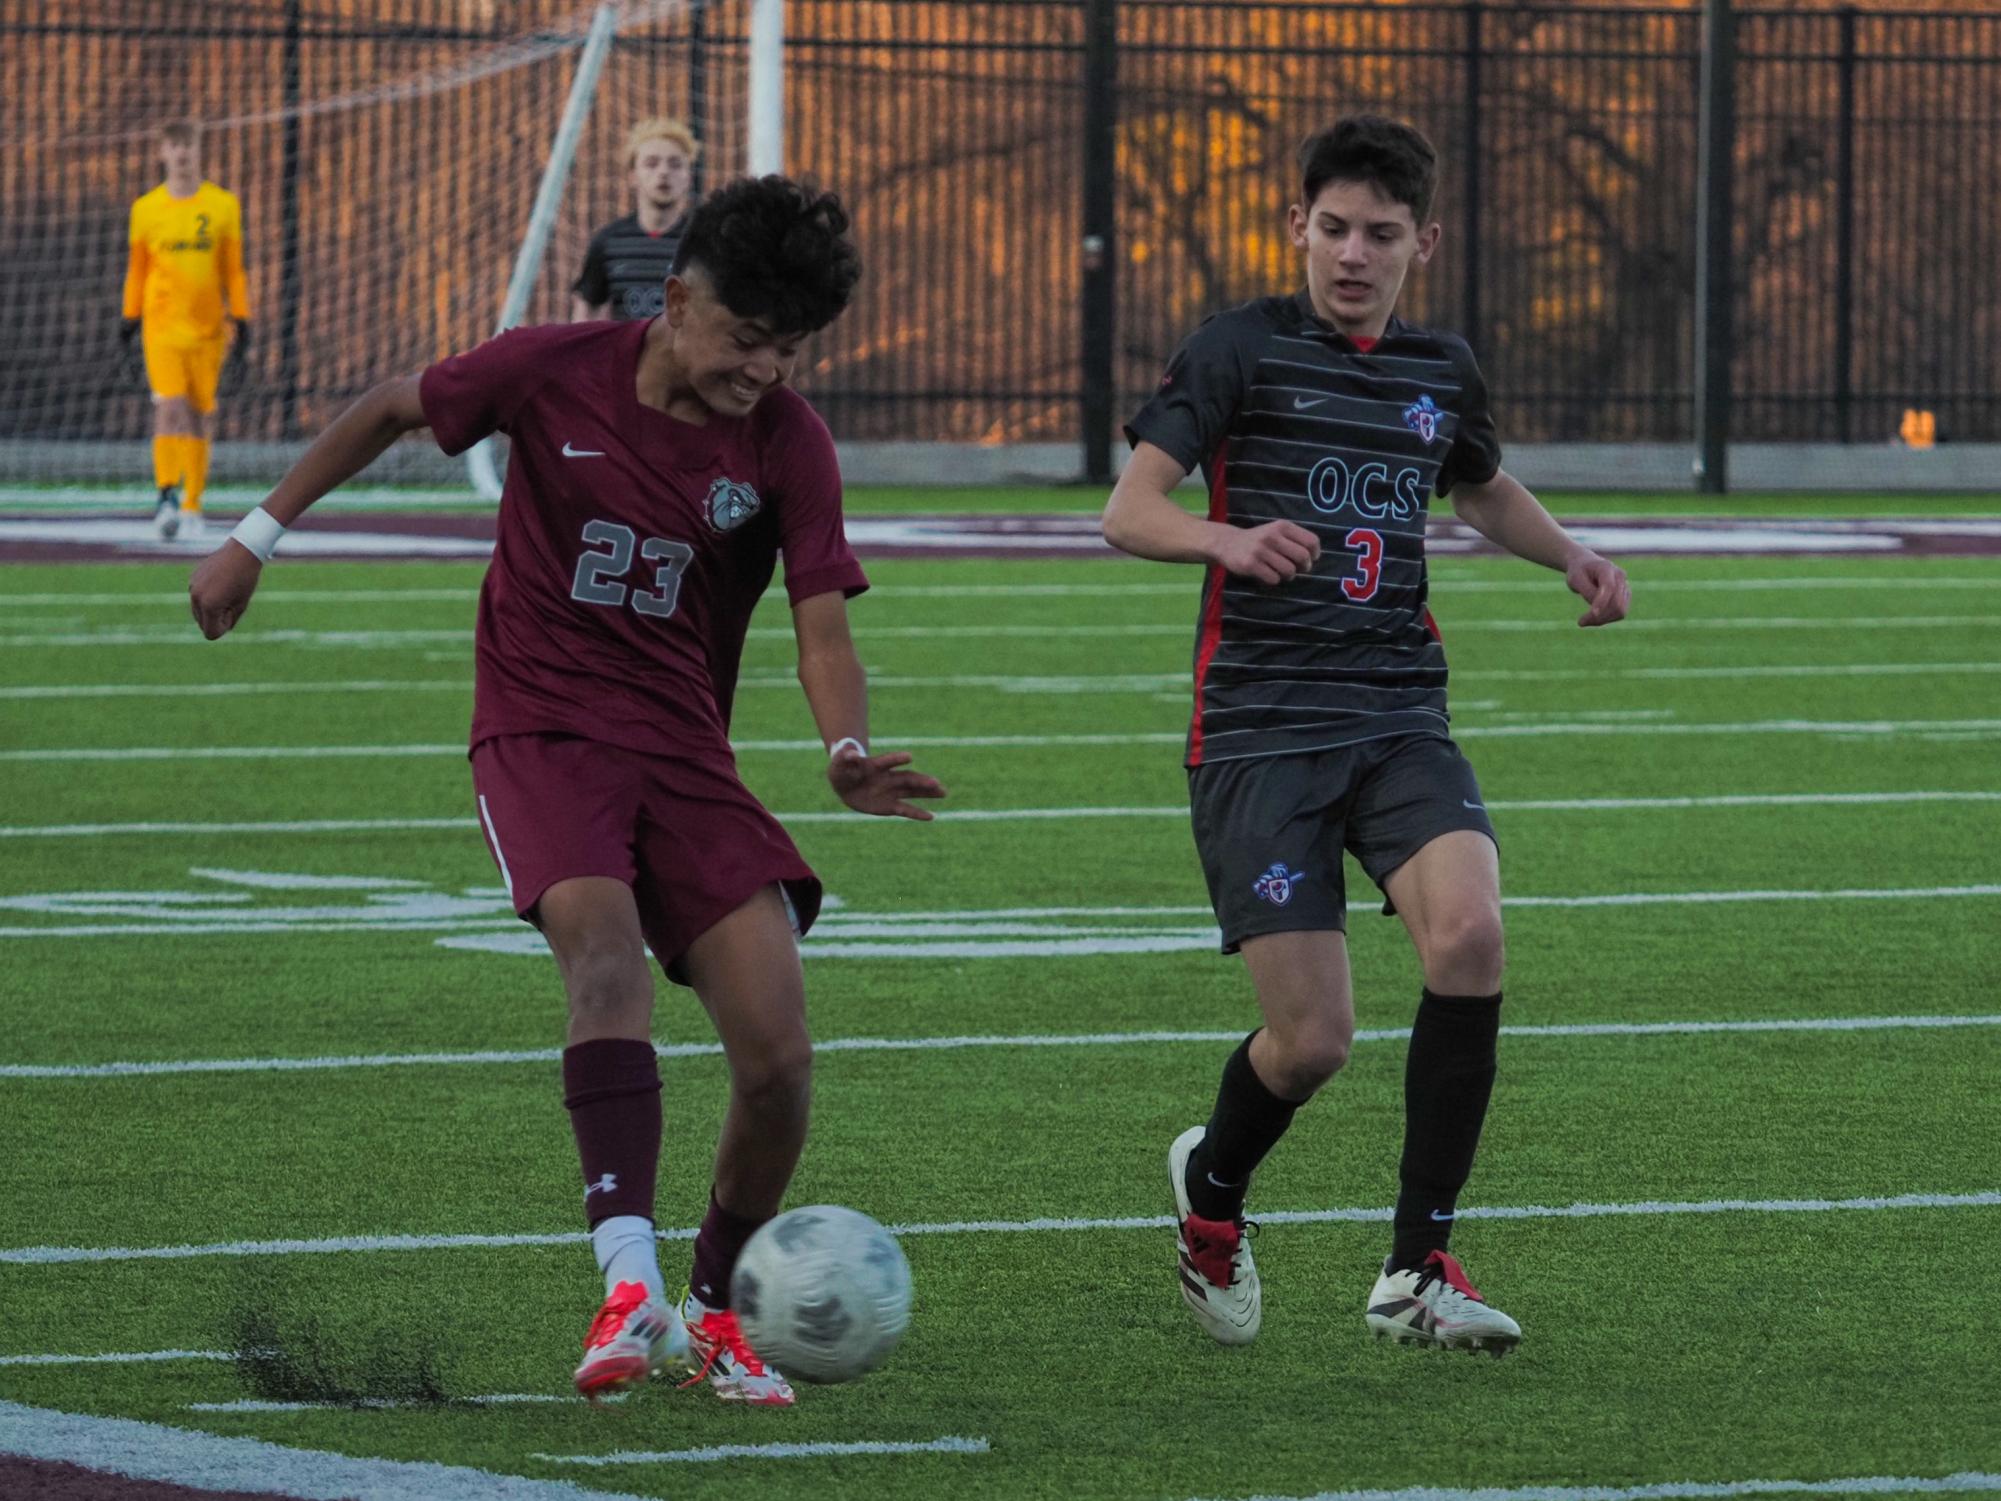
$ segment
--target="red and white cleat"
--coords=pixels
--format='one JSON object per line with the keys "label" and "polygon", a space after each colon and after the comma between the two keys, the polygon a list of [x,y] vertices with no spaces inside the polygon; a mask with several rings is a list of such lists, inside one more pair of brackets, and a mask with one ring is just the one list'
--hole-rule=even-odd
{"label": "red and white cleat", "polygon": [[1262,1320],[1261,1283],[1248,1242],[1246,1220],[1212,1221],[1193,1214],[1186,1186],[1188,1159],[1206,1134],[1206,1126],[1195,1126],[1182,1133],[1170,1147],[1169,1166],[1177,1218],[1179,1278],[1182,1296],[1198,1326],[1220,1344],[1247,1344],[1257,1337]]}
{"label": "red and white cleat", "polygon": [[586,1337],[584,1360],[574,1374],[578,1393],[593,1401],[609,1394],[633,1390],[670,1365],[687,1366],[689,1355],[689,1335],[680,1313],[660,1297],[650,1296],[642,1282],[622,1282],[607,1296]]}
{"label": "red and white cleat", "polygon": [[706,1378],[722,1400],[769,1406],[793,1406],[795,1391],[780,1373],[766,1365],[748,1345],[734,1311],[710,1307],[688,1294],[681,1310],[687,1330],[697,1371],[684,1386]]}
{"label": "red and white cleat", "polygon": [[1499,1358],[1516,1348],[1523,1333],[1514,1319],[1487,1304],[1454,1256],[1434,1249],[1420,1268],[1392,1271],[1387,1260],[1370,1296],[1365,1320],[1376,1337],[1470,1351],[1487,1350]]}

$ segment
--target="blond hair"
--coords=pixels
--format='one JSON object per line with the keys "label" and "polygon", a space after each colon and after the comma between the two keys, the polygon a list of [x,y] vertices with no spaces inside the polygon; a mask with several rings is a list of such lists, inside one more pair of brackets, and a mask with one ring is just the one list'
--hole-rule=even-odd
{"label": "blond hair", "polygon": [[680,147],[691,163],[699,158],[700,143],[688,125],[679,119],[660,117],[646,120],[633,127],[627,138],[625,152],[625,164],[629,168],[635,165],[640,147],[649,141],[666,140]]}

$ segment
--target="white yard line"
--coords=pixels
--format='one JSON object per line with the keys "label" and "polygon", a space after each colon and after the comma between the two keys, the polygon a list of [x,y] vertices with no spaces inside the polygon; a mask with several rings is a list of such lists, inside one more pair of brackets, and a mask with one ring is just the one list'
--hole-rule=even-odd
{"label": "white yard line", "polygon": [[[251,1399],[185,1404],[185,1411],[204,1413],[262,1413],[320,1411],[382,1410],[409,1408],[435,1408],[461,1405],[484,1406],[570,1404],[584,1405],[587,1399],[574,1394],[528,1393],[497,1393],[437,1399],[362,1398],[346,1402],[279,1401]],[[620,1393],[597,1399],[603,1401],[621,1401],[625,1394]]]}
{"label": "white yard line", "polygon": [[[1922,591],[1995,588],[2001,585],[1999,577],[1796,577],[1733,579],[1639,579],[1635,585],[1647,595],[1668,592],[1764,592],[1778,590],[1838,592],[1855,588]],[[1199,596],[1199,586],[1183,582],[1156,583],[928,585],[874,585],[869,598],[1059,598],[1148,597],[1186,598],[1192,607]],[[260,590],[257,597],[260,607],[290,603],[471,602],[478,598],[478,588],[417,588],[403,589]],[[25,608],[152,605],[187,608],[187,591],[137,591],[126,593],[0,593],[0,608]],[[1539,580],[1456,580],[1433,576],[1435,596],[1447,598],[1466,593],[1549,594],[1553,583]],[[768,598],[783,598],[783,588],[770,590]]]}
{"label": "white yard line", "polygon": [[[1835,631],[1916,629],[1955,632],[2001,626],[2001,615],[1967,615],[1678,617],[1640,616],[1621,622],[1619,631]],[[1192,622],[1051,623],[901,626],[867,623],[857,631],[860,640],[978,640],[1062,638],[1190,637]],[[253,628],[232,638],[232,651],[259,646],[338,646],[380,648],[419,647],[448,642],[471,646],[472,629],[366,629],[326,630]],[[64,647],[212,647],[192,625],[23,633],[0,636],[0,646],[18,650]],[[1540,619],[1445,619],[1439,623],[1449,639],[1454,632],[1535,633],[1553,634],[1577,629],[1571,617]],[[748,640],[793,642],[794,631],[788,627],[753,627],[745,633]]]}
{"label": "white yard line", "polygon": [[[539,1233],[444,1235],[381,1235],[128,1247],[31,1246],[0,1249],[0,1265],[44,1265],[222,1258],[263,1258],[296,1255],[519,1248],[578,1244],[589,1240],[585,1231]],[[1961,1193],[1915,1193],[1845,1198],[1731,1199],[1475,1207],[1459,1209],[1457,1219],[1532,1220],[1768,1213],[1792,1214],[1986,1208],[2001,1207],[2001,1189]],[[1176,1221],[1166,1214],[1109,1218],[1064,1218],[906,1223],[887,1227],[898,1236],[1172,1229]],[[1260,1224],[1387,1223],[1394,1215],[1390,1206],[1259,1212]],[[659,1229],[661,1241],[693,1241],[698,1227]]]}
{"label": "white yard line", "polygon": [[39,1353],[0,1355],[0,1366],[52,1366],[90,1364],[126,1364],[182,1361],[231,1361],[237,1357],[231,1352],[203,1350],[166,1349],[154,1351],[77,1354]]}
{"label": "white yard line", "polygon": [[732,1444],[693,1449],[653,1451],[617,1451],[600,1455],[564,1455],[536,1453],[529,1457],[551,1463],[600,1467],[671,1463],[697,1463],[739,1460],[805,1459],[854,1456],[890,1456],[925,1453],[984,1454],[991,1450],[988,1439],[949,1436],[925,1441],[776,1442],[760,1444]]}
{"label": "white yard line", "polygon": [[445,1464],[368,1458],[283,1446],[245,1437],[225,1437],[158,1424],[64,1412],[0,1401],[0,1454],[67,1463],[137,1479],[216,1490],[263,1493],[306,1501],[646,1501],[562,1481],[540,1480]]}
{"label": "white yard line", "polygon": [[422,692],[471,692],[470,676],[444,680],[377,680],[355,681],[252,682],[173,684],[86,684],[0,687],[0,700],[67,700],[133,698],[202,698],[275,695]]}
{"label": "white yard line", "polygon": [[[2001,718],[1878,720],[1779,719],[1702,723],[1563,721],[1540,724],[1455,726],[1454,739],[1539,736],[1680,736],[1808,734],[1894,736],[1949,732],[2001,732]],[[376,745],[71,747],[0,751],[0,763],[64,763],[226,760],[288,760],[465,757],[468,751],[462,742]],[[910,749],[1117,747],[1182,744],[1186,735],[1173,732],[881,736],[882,744]],[[746,739],[733,742],[737,752],[808,752],[824,756],[824,744],[817,739]]]}
{"label": "white yard line", "polygon": [[[886,913],[830,912],[802,946],[806,959],[1066,957],[1188,951],[1212,947],[1218,939],[1207,907],[1153,907],[976,909]],[[541,953],[539,936],[513,918],[446,915],[426,918],[259,916],[250,908],[241,916],[177,917],[172,920],[0,927],[0,939],[101,939],[114,936],[196,936],[319,933],[448,933],[448,947],[495,948],[475,934],[499,933],[499,953]],[[1783,902],[1947,900],[2001,896],[2001,883],[1924,887],[1639,892],[1503,897],[1503,907],[1575,909]],[[1199,927],[1104,926],[1107,918],[1205,919]],[[1082,928],[1046,925],[1056,918],[1097,919],[1096,924]],[[1374,900],[1354,900],[1347,911],[1367,914],[1380,909]],[[1031,922],[1034,926],[993,926]]]}
{"label": "white yard line", "polygon": [[[215,1059],[140,1060],[84,1064],[0,1064],[0,1079],[107,1079],[226,1073],[285,1073],[409,1067],[506,1066],[556,1063],[561,1049],[539,1049]],[[1929,1015],[1506,1025],[1499,1030],[1503,1036],[1528,1040],[1543,1039],[1779,1033],[1836,1033],[2001,1027],[2001,1014]],[[1234,1042],[1243,1034],[1240,1030],[1164,1030],[1060,1034],[970,1035],[927,1037],[855,1037],[816,1040],[815,1051],[822,1054],[920,1052],[1004,1048],[1091,1048]],[[723,1050],[718,1043],[655,1044],[656,1054],[664,1059],[719,1056]],[[1359,1029],[1352,1039],[1358,1044],[1407,1040],[1407,1028]]]}
{"label": "white yard line", "polygon": [[1401,1489],[1322,1491],[1311,1496],[1285,1497],[1261,1494],[1243,1501],[1706,1501],[1710,1499],[1794,1494],[1880,1496],[1886,1495],[1982,1493],[2001,1491],[2001,1473],[1960,1472],[1942,1477],[1867,1476],[1814,1480],[1748,1480],[1713,1482],[1671,1482],[1626,1486],[1544,1486],[1463,1488],[1415,1487]]}
{"label": "white yard line", "polygon": [[[1754,793],[1680,796],[1491,800],[1485,806],[1493,812],[1560,811],[1600,812],[1724,808],[1852,806],[2001,801],[2001,790],[1912,790],[1875,792]],[[474,817],[440,818],[133,822],[125,823],[0,826],[0,838],[79,838],[117,836],[259,834],[306,834],[477,829]],[[1106,818],[1187,818],[1185,804],[942,810],[936,816],[939,824],[954,824]],[[896,822],[851,812],[820,809],[775,814],[786,824],[838,823],[852,827],[894,828]]]}
{"label": "white yard line", "polygon": [[[1982,662],[1786,664],[1614,669],[1499,669],[1454,672],[1454,683],[1518,681],[1694,680],[1942,675],[1979,675],[2001,672],[2001,659]],[[0,700],[42,700],[262,696],[356,693],[470,693],[471,675],[448,679],[252,682],[177,684],[134,683],[0,686]],[[1189,673],[1179,670],[1155,673],[1018,675],[1000,674],[908,675],[874,671],[868,680],[872,690],[987,689],[1017,696],[1063,696],[1112,693],[1148,694],[1189,688]],[[739,677],[739,690],[797,691],[797,674],[756,671]],[[1454,704],[1455,712],[1466,712],[1468,705]]]}

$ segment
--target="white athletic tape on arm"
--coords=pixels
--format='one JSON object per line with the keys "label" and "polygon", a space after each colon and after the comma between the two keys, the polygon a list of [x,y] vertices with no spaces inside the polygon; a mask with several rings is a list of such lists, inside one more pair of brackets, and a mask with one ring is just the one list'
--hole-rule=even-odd
{"label": "white athletic tape on arm", "polygon": [[856,755],[866,757],[868,753],[865,745],[857,738],[851,736],[842,738],[829,747],[828,754],[830,760],[837,758],[848,748],[852,748]]}
{"label": "white athletic tape on arm", "polygon": [[230,535],[231,539],[249,551],[262,562],[269,562],[277,543],[287,529],[260,506],[254,509],[241,520]]}

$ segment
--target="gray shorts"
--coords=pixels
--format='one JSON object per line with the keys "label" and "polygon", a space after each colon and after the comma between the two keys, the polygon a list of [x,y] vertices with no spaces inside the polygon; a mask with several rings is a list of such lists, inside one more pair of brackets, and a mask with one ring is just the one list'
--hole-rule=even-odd
{"label": "gray shorts", "polygon": [[1451,739],[1419,735],[1367,742],[1325,751],[1211,762],[1189,770],[1193,830],[1226,953],[1235,952],[1244,938],[1275,932],[1347,929],[1343,850],[1351,851],[1378,887],[1424,845],[1445,832],[1473,830],[1496,839],[1472,768]]}

